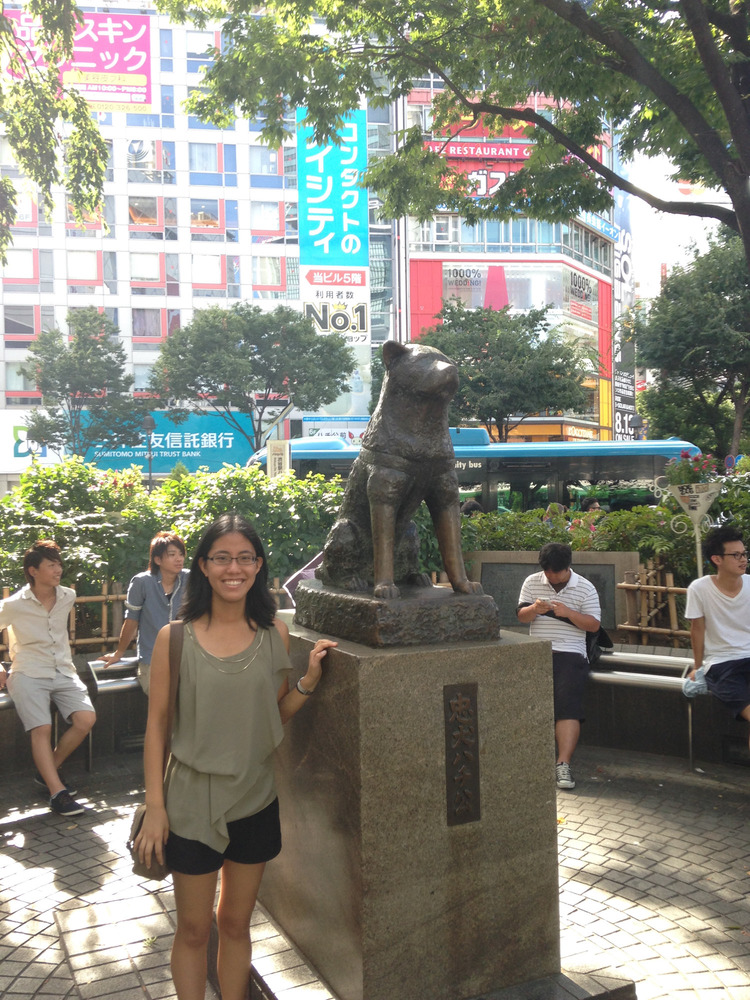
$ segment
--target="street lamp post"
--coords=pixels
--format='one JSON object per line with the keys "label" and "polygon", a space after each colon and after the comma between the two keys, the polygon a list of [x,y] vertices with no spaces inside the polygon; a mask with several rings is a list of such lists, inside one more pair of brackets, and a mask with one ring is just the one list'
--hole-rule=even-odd
{"label": "street lamp post", "polygon": [[151,414],[147,414],[142,421],[141,428],[146,434],[147,438],[148,477],[148,490],[150,494],[153,488],[152,471],[152,436],[156,426],[155,420]]}

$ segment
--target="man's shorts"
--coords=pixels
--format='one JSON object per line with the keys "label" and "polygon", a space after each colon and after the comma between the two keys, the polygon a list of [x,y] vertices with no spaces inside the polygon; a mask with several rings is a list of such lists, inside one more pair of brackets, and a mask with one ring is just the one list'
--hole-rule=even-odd
{"label": "man's shorts", "polygon": [[269,861],[281,852],[281,835],[278,799],[274,799],[269,805],[254,815],[228,822],[229,843],[223,854],[198,841],[184,838],[170,831],[165,851],[167,867],[174,872],[190,875],[200,875],[219,871],[224,861],[229,860],[242,864],[259,864]]}
{"label": "man's shorts", "polygon": [[741,713],[750,703],[750,657],[713,664],[705,673],[705,679],[710,693],[732,711],[736,718],[742,718]]}
{"label": "man's shorts", "polygon": [[586,683],[589,671],[589,664],[587,658],[578,653],[553,651],[553,674],[554,716],[555,720],[575,720],[584,721],[584,699]]}
{"label": "man's shorts", "polygon": [[77,675],[73,676],[56,671],[53,677],[31,677],[11,670],[7,683],[7,689],[12,698],[14,706],[27,732],[40,726],[51,725],[52,721],[50,702],[54,703],[66,722],[70,721],[72,714],[78,711],[94,712],[94,708],[84,684]]}

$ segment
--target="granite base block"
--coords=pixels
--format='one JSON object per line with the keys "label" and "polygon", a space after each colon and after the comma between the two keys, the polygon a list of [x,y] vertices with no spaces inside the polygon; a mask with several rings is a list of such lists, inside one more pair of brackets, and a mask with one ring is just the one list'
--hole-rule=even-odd
{"label": "granite base block", "polygon": [[[549,644],[504,632],[499,641],[377,650],[343,640],[327,655],[323,679],[308,704],[290,723],[276,759],[284,845],[281,855],[268,865],[261,888],[261,903],[336,996],[344,1000],[457,1000],[560,973],[551,657]],[[450,786],[445,770],[452,731],[443,705],[445,687],[476,684],[481,813],[477,821],[448,826]],[[301,675],[317,634],[295,625],[292,630],[292,660]]]}
{"label": "granite base block", "polygon": [[402,587],[400,599],[381,600],[364,593],[356,593],[326,586],[319,581],[302,581],[295,593],[296,608],[295,623],[325,635],[336,636],[374,647],[414,646],[466,641],[496,641],[499,630],[499,613],[493,598],[488,595],[463,595],[443,587]]}
{"label": "granite base block", "polygon": [[632,981],[609,977],[597,978],[586,976],[560,974],[531,982],[524,983],[498,991],[487,993],[473,1000],[637,1000],[635,985]]}

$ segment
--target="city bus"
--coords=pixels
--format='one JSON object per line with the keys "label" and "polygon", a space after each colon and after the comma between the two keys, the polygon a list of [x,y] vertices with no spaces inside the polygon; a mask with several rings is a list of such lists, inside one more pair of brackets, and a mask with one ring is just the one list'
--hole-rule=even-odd
{"label": "city bus", "polygon": [[[552,501],[571,506],[579,496],[594,492],[612,509],[653,502],[650,491],[656,478],[662,475],[667,462],[687,451],[690,455],[699,454],[701,450],[689,442],[677,439],[632,441],[521,442],[503,443],[493,442],[484,428],[451,428],[457,474],[462,497],[476,496],[486,511],[497,510],[498,505],[516,509],[526,509],[543,506]],[[291,466],[299,478],[311,473],[346,477],[359,451],[359,446],[337,437],[309,437],[290,440]],[[247,463],[266,465],[265,449],[261,449]]]}

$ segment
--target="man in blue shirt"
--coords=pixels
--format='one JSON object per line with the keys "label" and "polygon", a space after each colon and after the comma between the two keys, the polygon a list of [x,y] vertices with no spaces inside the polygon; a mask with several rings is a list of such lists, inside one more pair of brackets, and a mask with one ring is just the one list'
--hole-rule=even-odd
{"label": "man in blue shirt", "polygon": [[106,668],[119,661],[137,636],[138,678],[144,692],[148,694],[151,657],[157,634],[161,628],[179,616],[181,604],[185,596],[189,571],[183,568],[186,554],[185,542],[175,533],[163,531],[158,533],[150,542],[149,569],[133,577],[130,582],[125,603],[126,612],[117,647],[114,652],[102,658]]}

